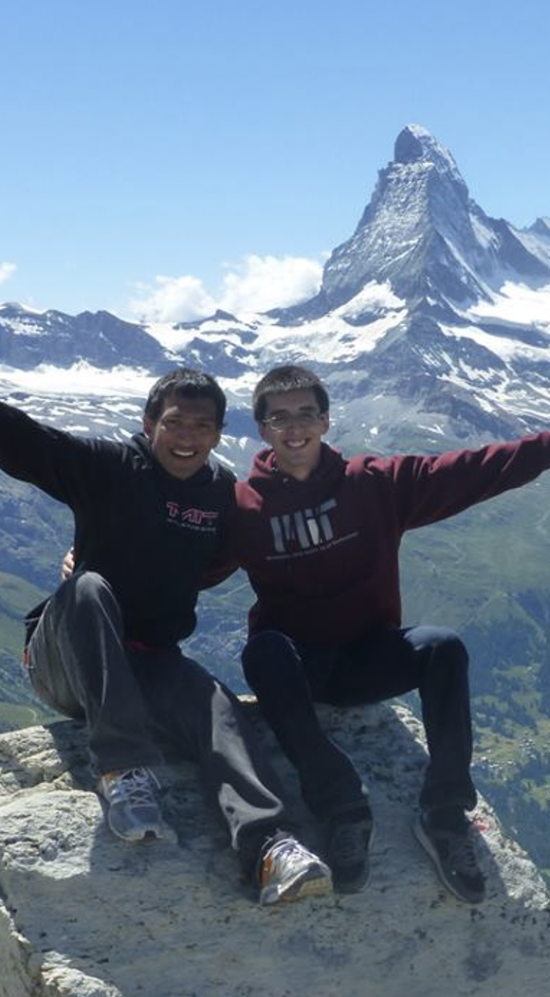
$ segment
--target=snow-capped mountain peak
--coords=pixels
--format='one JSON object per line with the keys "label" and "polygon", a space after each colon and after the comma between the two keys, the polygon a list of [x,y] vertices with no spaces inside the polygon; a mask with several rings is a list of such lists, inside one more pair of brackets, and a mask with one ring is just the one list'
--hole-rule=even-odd
{"label": "snow-capped mountain peak", "polygon": [[[0,377],[19,393],[28,385],[34,414],[40,414],[39,380],[44,382],[44,416],[52,420],[63,412],[71,426],[81,426],[80,412],[97,408],[102,386],[109,384],[103,420],[114,429],[117,397],[130,417],[123,430],[130,431],[137,410],[125,408],[135,382],[135,404],[139,404],[145,385],[177,363],[204,368],[219,378],[230,398],[229,432],[243,454],[243,440],[254,434],[247,403],[256,375],[279,362],[313,363],[329,382],[336,406],[345,398],[338,430],[347,437],[363,429],[365,440],[376,430],[376,445],[393,444],[417,422],[428,432],[427,441],[438,443],[442,434],[459,437],[473,433],[505,434],[531,428],[550,417],[550,323],[547,317],[550,282],[550,219],[543,215],[528,229],[518,230],[503,219],[492,219],[472,200],[452,154],[422,126],[409,123],[396,138],[393,160],[380,171],[373,193],[352,236],[334,251],[325,265],[321,292],[305,303],[259,315],[232,315],[221,310],[205,319],[168,326],[132,324],[104,311],[71,316],[53,310],[40,313],[11,304],[0,307]],[[92,406],[80,402],[86,377],[94,378]],[[54,370],[63,369],[57,406],[51,401]],[[117,377],[105,379],[107,371],[119,371],[120,392],[116,393]],[[74,398],[65,388],[74,385]]]}
{"label": "snow-capped mountain peak", "polygon": [[403,129],[397,137],[394,148],[394,164],[409,165],[413,163],[422,164],[428,164],[430,169],[435,169],[440,173],[446,173],[451,174],[454,181],[458,183],[464,184],[453,156],[448,150],[435,139],[427,129],[420,125],[410,124]]}
{"label": "snow-capped mountain peak", "polygon": [[547,236],[545,222],[531,230],[531,246],[506,222],[489,218],[471,198],[453,157],[427,130],[418,125],[409,125],[397,136],[393,161],[380,171],[377,185],[352,237],[334,250],[324,269],[322,292],[330,308],[351,298],[368,282],[389,280],[396,293],[409,299],[423,299],[427,294],[446,306],[451,302],[463,305],[480,297],[490,297],[491,289],[498,289],[506,279],[531,277],[550,280],[550,265],[534,244]]}

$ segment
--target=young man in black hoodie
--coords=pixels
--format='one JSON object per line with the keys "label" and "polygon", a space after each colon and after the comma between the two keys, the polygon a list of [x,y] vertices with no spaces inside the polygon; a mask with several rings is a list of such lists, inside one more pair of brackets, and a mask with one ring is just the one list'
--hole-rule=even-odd
{"label": "young man in black hoodie", "polygon": [[110,830],[127,841],[161,836],[166,830],[156,798],[156,781],[151,768],[163,761],[163,747],[175,748],[182,757],[200,764],[202,778],[218,804],[245,870],[258,873],[262,904],[330,890],[330,871],[317,857],[302,846],[290,832],[277,778],[264,758],[234,694],[180,650],[179,642],[194,630],[197,597],[203,575],[218,550],[234,505],[234,477],[209,457],[222,431],[226,400],[218,384],[206,374],[185,368],[170,372],[154,385],[146,402],[142,432],[125,443],[80,438],[38,423],[14,407],[0,402],[0,468],[15,477],[32,483],[71,508],[75,517],[74,572],[47,601],[29,615],[26,658],[33,687],[42,700],[61,713],[85,721],[97,791],[105,802]]}
{"label": "young man in black hoodie", "polygon": [[299,366],[274,367],[258,384],[253,395],[254,416],[267,447],[257,455],[248,480],[237,484],[237,508],[222,563],[245,568],[257,598],[249,616],[249,639],[242,656],[245,676],[286,754],[297,767],[306,804],[326,826],[326,856],[337,890],[352,892],[367,884],[373,824],[366,788],[349,758],[322,732],[314,702],[348,705],[377,702],[418,689],[430,756],[420,797],[421,812],[415,827],[417,837],[434,862],[444,885],[460,899],[477,903],[484,897],[484,880],[478,865],[465,812],[476,806],[476,793],[470,775],[472,748],[467,651],[455,632],[440,626],[401,626],[398,553],[404,531],[435,522],[533,479],[550,467],[550,433],[545,432],[517,441],[436,456],[358,456],[347,459],[321,441],[329,426],[329,397],[317,375]]}

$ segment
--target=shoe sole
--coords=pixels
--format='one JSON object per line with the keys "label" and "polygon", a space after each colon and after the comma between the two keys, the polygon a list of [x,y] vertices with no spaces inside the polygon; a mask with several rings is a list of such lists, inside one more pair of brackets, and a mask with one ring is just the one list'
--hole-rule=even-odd
{"label": "shoe sole", "polygon": [[281,902],[290,902],[307,897],[320,896],[327,895],[333,891],[332,878],[330,874],[319,875],[317,872],[309,871],[300,878],[298,878],[286,888],[283,892],[271,895],[268,893],[259,899],[262,906],[268,906],[275,905]]}
{"label": "shoe sole", "polygon": [[145,826],[125,834],[115,827],[111,821],[109,812],[108,810],[106,818],[108,827],[117,838],[131,844],[133,843],[148,842],[156,840],[163,840],[172,843],[177,843],[178,839],[176,831],[165,822],[154,827],[149,827]]}
{"label": "shoe sole", "polygon": [[372,871],[370,865],[365,875],[357,877],[353,880],[348,881],[340,879],[336,874],[334,880],[334,890],[339,894],[354,894],[362,892],[369,886],[372,875]]}
{"label": "shoe sole", "polygon": [[484,900],[485,894],[477,898],[467,897],[454,887],[452,881],[448,879],[442,866],[440,858],[430,839],[425,832],[420,819],[417,819],[413,825],[413,833],[420,844],[431,859],[435,867],[442,885],[461,902],[472,904],[476,904],[480,903]]}
{"label": "shoe sole", "polygon": [[111,831],[118,839],[131,843],[135,843],[146,842],[156,840],[160,840],[164,836],[156,830],[150,829],[143,829],[142,831],[131,834],[125,834],[114,828],[110,822],[107,822]]}

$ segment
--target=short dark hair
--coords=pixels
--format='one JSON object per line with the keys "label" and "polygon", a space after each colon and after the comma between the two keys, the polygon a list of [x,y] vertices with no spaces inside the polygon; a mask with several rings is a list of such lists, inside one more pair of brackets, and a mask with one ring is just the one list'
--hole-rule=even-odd
{"label": "short dark hair", "polygon": [[226,409],[226,397],[222,389],[213,377],[201,371],[185,367],[172,370],[159,379],[152,387],[146,400],[144,412],[153,422],[157,421],[163,412],[165,401],[172,396],[194,399],[210,398],[214,403],[216,414],[216,423],[218,428],[222,428]]}
{"label": "short dark hair", "polygon": [[322,414],[328,412],[330,404],[327,390],[317,375],[307,368],[293,365],[283,365],[272,368],[259,382],[256,386],[253,393],[253,411],[254,419],[259,423],[264,419],[267,407],[267,395],[274,393],[283,393],[299,389],[310,389],[314,392],[319,409]]}

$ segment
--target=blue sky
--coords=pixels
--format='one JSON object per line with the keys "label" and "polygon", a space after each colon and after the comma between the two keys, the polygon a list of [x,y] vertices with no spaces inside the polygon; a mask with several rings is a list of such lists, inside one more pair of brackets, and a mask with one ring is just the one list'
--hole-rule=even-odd
{"label": "blue sky", "polygon": [[429,0],[337,0],[5,0],[1,14],[0,105],[0,300],[14,300],[38,309],[55,308],[73,313],[104,308],[124,316],[173,321],[205,313],[212,307],[270,307],[314,290],[325,255],[351,235],[374,188],[378,171],[392,159],[395,136],[410,121],[425,126],[452,152],[473,197],[490,216],[503,217],[521,227],[550,212],[550,6],[546,0],[462,0],[461,4]]}

